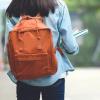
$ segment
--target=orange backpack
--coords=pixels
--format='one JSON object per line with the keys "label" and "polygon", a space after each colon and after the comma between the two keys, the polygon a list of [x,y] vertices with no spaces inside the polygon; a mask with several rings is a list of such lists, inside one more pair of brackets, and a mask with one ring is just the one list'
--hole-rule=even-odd
{"label": "orange backpack", "polygon": [[57,60],[55,54],[56,50],[53,46],[52,34],[50,29],[44,24],[42,19],[41,17],[37,17],[23,16],[21,20],[16,24],[11,32],[9,32],[7,47],[8,55],[8,59],[10,67],[12,72],[16,78],[16,79],[21,80],[33,79],[40,78],[45,76],[52,75],[57,72]]}

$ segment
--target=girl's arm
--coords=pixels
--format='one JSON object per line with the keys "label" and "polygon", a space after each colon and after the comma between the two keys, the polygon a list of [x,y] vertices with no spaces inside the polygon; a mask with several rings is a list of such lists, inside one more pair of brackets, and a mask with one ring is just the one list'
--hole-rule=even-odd
{"label": "girl's arm", "polygon": [[72,30],[70,17],[68,9],[66,5],[67,4],[64,4],[61,14],[61,16],[59,22],[59,31],[62,41],[62,45],[67,53],[72,54],[77,54],[79,50],[79,47],[74,36],[73,35]]}

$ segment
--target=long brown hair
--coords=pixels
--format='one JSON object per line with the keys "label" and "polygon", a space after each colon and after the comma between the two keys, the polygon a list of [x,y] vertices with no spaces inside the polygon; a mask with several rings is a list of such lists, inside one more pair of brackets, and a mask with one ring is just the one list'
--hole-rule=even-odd
{"label": "long brown hair", "polygon": [[14,16],[15,17],[20,17],[21,15],[25,15],[36,16],[38,13],[42,16],[48,16],[49,12],[51,11],[53,14],[55,11],[55,7],[56,9],[57,4],[56,0],[12,0],[12,1],[8,7],[6,11],[7,16],[10,17]]}

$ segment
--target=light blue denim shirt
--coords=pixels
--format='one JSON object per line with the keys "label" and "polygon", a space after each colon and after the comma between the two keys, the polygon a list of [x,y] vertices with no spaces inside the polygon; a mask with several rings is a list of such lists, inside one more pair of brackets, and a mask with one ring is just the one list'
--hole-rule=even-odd
{"label": "light blue denim shirt", "polygon": [[[74,36],[73,37],[71,23],[68,9],[64,1],[62,0],[57,0],[58,4],[58,7],[56,9],[54,14],[50,12],[48,17],[45,17],[44,20],[45,24],[51,29],[53,37],[53,41],[55,48],[57,45],[57,43],[59,39],[59,35],[63,41],[63,44],[62,44],[65,49],[67,53],[76,54],[78,53],[79,49],[79,47]],[[21,80],[25,83],[33,86],[47,86],[51,85],[57,81],[64,72],[73,71],[74,69],[74,68],[67,57],[66,55],[66,57],[62,56],[61,55],[58,50],[57,52],[56,50],[56,55],[58,63],[58,68],[57,72],[53,75],[44,77],[42,78],[30,80]],[[6,46],[9,31],[11,31],[13,27],[13,22],[12,24],[10,20],[6,18],[5,39],[5,44]],[[17,22],[19,21],[19,18],[17,18],[13,17],[14,21]]]}

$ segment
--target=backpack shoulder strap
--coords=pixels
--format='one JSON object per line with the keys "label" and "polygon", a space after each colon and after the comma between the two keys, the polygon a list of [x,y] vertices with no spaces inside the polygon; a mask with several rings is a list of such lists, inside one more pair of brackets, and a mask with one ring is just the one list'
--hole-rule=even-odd
{"label": "backpack shoulder strap", "polygon": [[16,23],[12,17],[10,20],[10,21],[15,27]]}

